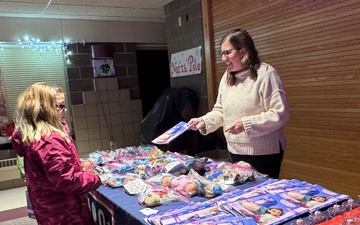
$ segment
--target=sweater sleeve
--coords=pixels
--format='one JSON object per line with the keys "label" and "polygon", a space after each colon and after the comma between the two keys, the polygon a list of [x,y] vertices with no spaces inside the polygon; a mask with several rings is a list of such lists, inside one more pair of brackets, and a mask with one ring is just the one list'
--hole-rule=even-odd
{"label": "sweater sleeve", "polygon": [[265,111],[258,114],[242,117],[243,124],[246,135],[250,138],[265,135],[273,132],[279,129],[284,126],[289,119],[290,115],[288,102],[286,94],[279,76],[273,68],[265,78],[260,85],[259,92],[263,97],[263,104]]}
{"label": "sweater sleeve", "polygon": [[43,167],[45,171],[47,178],[58,190],[62,190],[62,192],[69,194],[78,194],[85,193],[98,188],[100,183],[99,181],[99,177],[95,174],[90,173],[82,171],[80,163],[69,148],[65,142],[66,141],[57,137],[53,137],[45,142],[43,147],[46,149],[46,154],[42,158]]}

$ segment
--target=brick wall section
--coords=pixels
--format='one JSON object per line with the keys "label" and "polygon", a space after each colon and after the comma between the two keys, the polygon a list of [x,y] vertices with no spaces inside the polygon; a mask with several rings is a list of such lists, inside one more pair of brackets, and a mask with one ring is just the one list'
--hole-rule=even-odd
{"label": "brick wall section", "polygon": [[[69,44],[67,49],[73,53],[68,57],[71,63],[67,64],[68,80],[70,95],[72,105],[83,104],[82,92],[87,91],[94,91],[93,81],[94,77],[92,63],[91,45],[95,45],[99,44],[106,45],[110,45],[114,51],[114,57],[113,55],[115,70],[116,72],[115,77],[117,77],[119,89],[130,89],[131,99],[140,99],[138,80],[136,57],[135,44],[133,43],[84,43],[86,44],[79,43]],[[99,80],[103,78],[95,78]]]}
{"label": "brick wall section", "polygon": [[[166,34],[169,57],[169,62],[171,58],[171,54],[183,51],[189,49],[201,46],[204,47],[202,25],[201,2],[200,0],[174,0],[165,6],[165,12]],[[200,104],[198,114],[201,115],[208,111],[206,81],[204,58],[204,52],[202,48],[202,73],[194,75],[172,78],[171,79],[171,87],[180,87],[185,86],[195,91],[200,98]],[[181,26],[178,25],[178,18],[181,17]]]}
{"label": "brick wall section", "polygon": [[[123,147],[139,145],[139,126],[142,119],[142,112],[138,80],[135,44],[131,43],[75,43],[68,46],[68,50],[72,52],[69,58],[70,63],[67,64],[67,78],[70,101],[72,106],[70,112],[72,115],[72,126],[80,156],[97,150],[104,150],[109,149],[111,140],[117,143],[117,147]],[[91,46],[100,44],[109,47],[113,50],[113,55],[115,71],[115,76],[109,77],[94,77],[92,62],[92,51]]]}

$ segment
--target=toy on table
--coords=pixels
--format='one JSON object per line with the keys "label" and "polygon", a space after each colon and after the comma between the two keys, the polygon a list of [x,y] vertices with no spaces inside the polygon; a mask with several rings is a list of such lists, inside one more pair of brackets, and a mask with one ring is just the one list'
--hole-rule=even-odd
{"label": "toy on table", "polygon": [[205,169],[208,173],[208,171],[217,170],[217,168],[221,167],[224,163],[225,165],[225,162],[212,161],[208,161],[205,165]]}
{"label": "toy on table", "polygon": [[152,161],[155,161],[159,159],[164,157],[164,156],[163,152],[159,149],[155,150],[157,151],[152,152],[152,154],[150,154],[150,157]]}
{"label": "toy on table", "polygon": [[103,182],[104,185],[108,185],[115,188],[118,187],[122,187],[124,182],[124,176],[122,175],[110,174],[112,175],[109,175],[107,179]]}
{"label": "toy on table", "polygon": [[155,153],[159,150],[157,146],[149,144],[150,145],[141,145],[137,147],[138,153],[139,151],[139,156],[148,157],[149,157]]}
{"label": "toy on table", "polygon": [[172,191],[166,187],[161,187],[153,186],[146,189],[141,193],[139,194],[138,199],[138,203],[144,205],[148,207],[152,207],[165,204],[170,202],[174,202],[179,201],[188,202],[188,199],[187,199]]}
{"label": "toy on table", "polygon": [[265,174],[263,174],[258,171],[253,167],[252,167],[250,163],[243,161],[239,161],[234,164],[235,165],[240,166],[242,168],[246,170],[246,168],[249,168],[249,171],[253,172],[252,173],[252,175],[248,177],[248,180],[253,180],[266,177],[268,176]]}
{"label": "toy on table", "polygon": [[239,185],[247,181],[251,181],[255,179],[254,176],[254,170],[249,163],[242,161],[237,162],[239,163],[234,164],[228,163],[224,164],[224,171],[225,169],[224,178],[224,183],[234,185]]}
{"label": "toy on table", "polygon": [[132,169],[130,165],[127,163],[122,161],[116,162],[118,161],[112,161],[114,162],[109,162],[104,165],[112,172],[110,173],[123,174]]}
{"label": "toy on table", "polygon": [[148,177],[151,177],[161,173],[162,172],[165,165],[165,162],[161,160],[157,161],[150,161],[146,164],[145,168],[145,172]]}
{"label": "toy on table", "polygon": [[162,174],[158,174],[145,180],[146,183],[155,186],[159,186],[166,187],[170,188],[171,186],[171,180],[174,179],[174,176],[170,174],[165,174],[166,173]]}
{"label": "toy on table", "polygon": [[[226,162],[223,163],[219,164],[215,167],[208,167],[209,169],[210,170],[206,172],[206,177],[209,179],[222,184],[231,185],[235,185],[233,186],[239,185],[249,180],[254,180],[254,178],[253,174],[254,170],[250,167],[246,167],[251,164],[234,164]],[[245,166],[240,166],[240,165],[244,165]]]}
{"label": "toy on table", "polygon": [[161,185],[165,187],[171,187],[171,182],[174,177],[171,175],[167,176],[163,176],[161,180]]}
{"label": "toy on table", "polygon": [[199,158],[189,158],[191,157],[187,158],[184,164],[188,172],[191,169],[195,170],[197,172],[201,175],[203,176],[206,170],[205,171],[205,166],[207,162],[208,158],[207,157]]}
{"label": "toy on table", "polygon": [[146,170],[145,172],[146,165],[142,164],[139,164],[141,165],[137,165],[135,168],[135,171],[133,171],[142,177],[145,178],[146,176]]}
{"label": "toy on table", "polygon": [[152,207],[157,206],[162,204],[162,197],[169,194],[169,190],[165,188],[161,188],[151,189],[150,188],[143,191],[143,192],[139,194],[138,201],[138,203],[144,205],[148,207]]}
{"label": "toy on table", "polygon": [[243,161],[239,161],[234,164],[245,167],[252,168],[251,164],[247,162]]}
{"label": "toy on table", "polygon": [[201,190],[200,188],[200,190],[204,197],[208,198],[212,198],[220,195],[223,194],[223,191],[220,185],[210,182],[206,184],[205,185]]}
{"label": "toy on table", "polygon": [[211,181],[208,179],[198,174],[195,170],[191,169],[188,174],[188,176],[194,177],[193,178],[197,185],[200,194],[201,193],[204,197],[208,198],[212,198],[218,196],[220,196],[224,191],[225,190],[227,191],[234,190],[234,187],[233,187],[229,185],[224,185],[220,186],[218,183]]}
{"label": "toy on table", "polygon": [[91,153],[85,156],[80,159],[82,163],[86,162],[87,165],[85,166],[89,166],[89,163],[94,167],[98,165],[102,164],[103,160],[103,159],[102,155],[98,152],[94,152],[92,153]]}
{"label": "toy on table", "polygon": [[190,197],[195,195],[198,194],[199,190],[198,185],[192,178],[186,175],[185,175],[178,177],[171,180],[171,188],[175,191],[185,196],[190,196]]}
{"label": "toy on table", "polygon": [[123,183],[125,184],[129,182],[137,179],[141,179],[141,176],[137,174],[132,173],[128,173],[124,176]]}
{"label": "toy on table", "polygon": [[93,163],[89,160],[84,160],[86,161],[81,162],[81,164],[83,171],[88,172],[94,173],[94,167]]}
{"label": "toy on table", "polygon": [[212,171],[205,173],[205,177],[211,181],[216,182],[216,183],[220,182],[220,180],[224,172],[220,170],[214,170],[216,171]]}
{"label": "toy on table", "polygon": [[164,166],[162,170],[162,172],[167,173],[173,174],[174,176],[178,176],[183,175],[187,173],[187,170],[184,164],[181,162],[177,160],[170,160],[172,161],[168,161]]}

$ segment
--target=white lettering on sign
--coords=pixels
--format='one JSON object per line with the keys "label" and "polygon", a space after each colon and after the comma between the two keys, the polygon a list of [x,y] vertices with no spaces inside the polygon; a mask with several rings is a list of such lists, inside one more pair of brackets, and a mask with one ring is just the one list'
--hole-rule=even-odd
{"label": "white lettering on sign", "polygon": [[115,223],[115,213],[114,206],[110,203],[104,199],[101,199],[99,195],[94,191],[95,192],[90,192],[88,195],[88,201],[89,207],[96,225],[114,225]]}
{"label": "white lettering on sign", "polygon": [[170,71],[171,77],[185,76],[188,75],[200,74],[202,70],[201,46],[195,48],[176,53],[172,54],[171,56]]}

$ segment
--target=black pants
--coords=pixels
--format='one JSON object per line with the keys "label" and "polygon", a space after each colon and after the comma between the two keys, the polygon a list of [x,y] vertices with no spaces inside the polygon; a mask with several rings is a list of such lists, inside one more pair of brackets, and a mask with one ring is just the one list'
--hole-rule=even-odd
{"label": "black pants", "polygon": [[250,163],[255,169],[261,173],[266,174],[270,177],[278,179],[279,177],[281,167],[281,163],[283,158],[284,152],[280,146],[280,153],[276,154],[266,155],[241,155],[229,153],[229,159],[231,163],[235,163],[239,161],[244,161]]}

